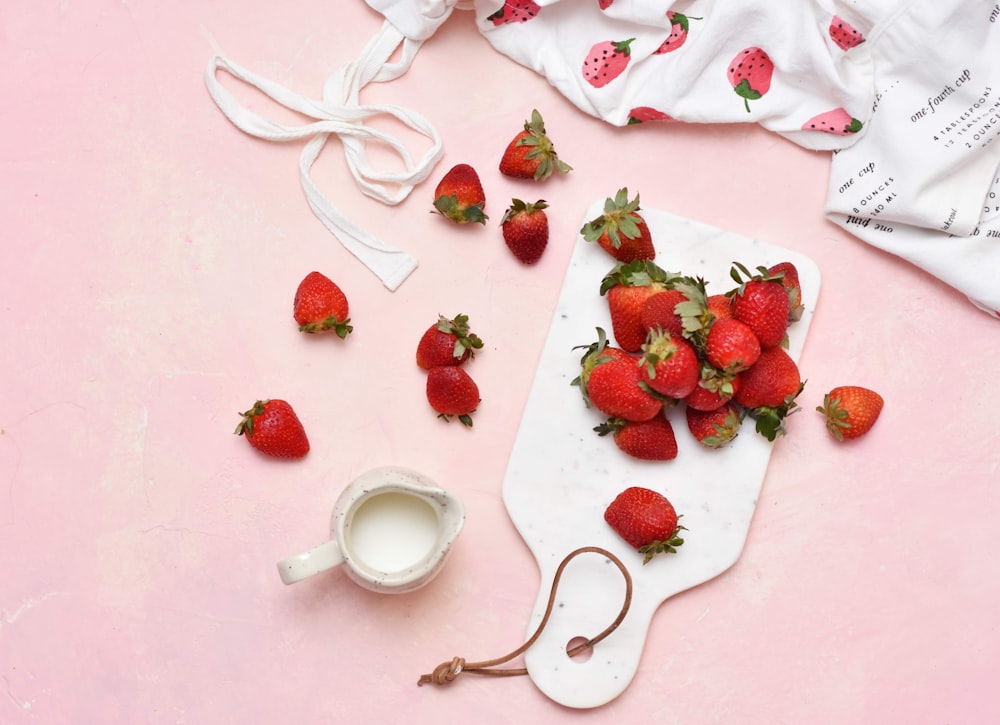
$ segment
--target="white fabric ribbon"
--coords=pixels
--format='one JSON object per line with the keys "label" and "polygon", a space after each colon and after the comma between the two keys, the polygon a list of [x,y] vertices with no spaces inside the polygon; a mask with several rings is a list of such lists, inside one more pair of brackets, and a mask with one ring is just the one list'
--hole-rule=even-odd
{"label": "white fabric ribbon", "polygon": [[[359,104],[360,89],[370,82],[390,81],[407,72],[422,41],[405,36],[387,20],[355,61],[340,68],[325,83],[322,100],[305,97],[217,55],[210,60],[204,77],[210,96],[228,119],[242,131],[265,140],[285,142],[309,139],[300,156],[300,179],[309,205],[324,225],[391,290],[395,290],[418,265],[415,257],[376,238],[355,224],[327,198],[311,178],[311,168],[330,136],[335,135],[341,141],[348,166],[361,191],[368,196],[390,205],[399,204],[429,175],[443,154],[443,144],[438,132],[426,118],[411,110],[392,104]],[[219,69],[259,90],[281,105],[315,120],[298,126],[282,124],[266,118],[244,107],[218,80]],[[431,141],[430,146],[416,162],[405,144],[392,135],[365,125],[366,120],[378,115],[389,115]],[[366,153],[366,142],[379,142],[393,150],[404,163],[402,171],[380,170],[372,166]],[[402,44],[399,62],[389,63],[389,59]]]}

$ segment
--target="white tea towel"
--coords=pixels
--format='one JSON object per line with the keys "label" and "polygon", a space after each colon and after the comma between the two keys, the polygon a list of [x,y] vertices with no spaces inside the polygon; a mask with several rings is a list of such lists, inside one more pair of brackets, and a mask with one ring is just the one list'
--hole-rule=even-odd
{"label": "white tea towel", "polygon": [[866,32],[874,61],[876,101],[865,138],[833,157],[827,205],[827,216],[850,232],[873,245],[909,260],[967,295],[975,305],[1000,318],[1000,42],[1000,3],[979,1],[968,2],[917,0],[898,4],[896,11],[877,19]]}

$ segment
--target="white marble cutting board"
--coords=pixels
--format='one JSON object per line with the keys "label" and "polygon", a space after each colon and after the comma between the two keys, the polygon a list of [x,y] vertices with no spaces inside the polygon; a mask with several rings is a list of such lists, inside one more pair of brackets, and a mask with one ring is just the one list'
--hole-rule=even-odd
{"label": "white marble cutting board", "polygon": [[[592,430],[604,417],[584,405],[579,389],[569,384],[578,373],[582,351],[572,348],[596,341],[596,327],[603,327],[614,345],[605,298],[598,293],[601,280],[614,263],[603,249],[578,237],[503,481],[502,498],[512,521],[536,559],[540,572],[540,589],[527,631],[532,634],[543,616],[555,571],[567,554],[581,546],[597,546],[612,552],[627,565],[635,585],[631,607],[620,628],[595,647],[589,658],[566,656],[567,645],[577,637],[594,637],[617,617],[626,590],[622,574],[606,557],[590,552],[577,557],[567,566],[559,586],[557,606],[539,640],[525,653],[525,664],[532,682],[548,697],[568,707],[591,708],[606,704],[624,691],[635,676],[653,614],[668,597],[718,576],[736,562],[744,545],[773,447],[783,439],[771,443],[755,432],[749,420],[735,441],[723,449],[711,450],[695,442],[687,430],[682,405],[670,411],[680,453],[670,462],[642,462],[623,455],[609,437],[601,438]],[[819,292],[820,274],[814,262],[802,254],[656,210],[643,208],[657,251],[656,263],[666,270],[705,278],[709,293],[724,292],[736,285],[728,275],[733,260],[751,269],[791,260],[799,271],[805,309],[802,319],[789,328],[790,355],[799,358]],[[648,564],[604,523],[602,512],[615,496],[629,485],[641,485],[664,493],[683,517],[685,543],[676,555],[658,556]],[[601,214],[603,199],[591,205],[580,224]],[[789,419],[791,436],[798,416]]]}

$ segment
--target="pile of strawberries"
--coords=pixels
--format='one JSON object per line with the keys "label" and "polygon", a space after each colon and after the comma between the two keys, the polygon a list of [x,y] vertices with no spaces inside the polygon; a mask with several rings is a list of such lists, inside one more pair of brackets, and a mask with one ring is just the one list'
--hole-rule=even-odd
{"label": "pile of strawberries", "polygon": [[[638,195],[630,199],[626,188],[606,200],[602,214],[583,227],[583,238],[596,243],[615,259],[615,266],[601,281],[600,294],[606,297],[614,342],[598,327],[596,341],[584,346],[580,374],[572,383],[579,386],[585,403],[608,417],[594,429],[600,435],[611,435],[620,450],[642,460],[673,460],[679,451],[672,424],[663,411],[684,404],[688,430],[702,445],[717,448],[734,439],[746,418],[754,420],[756,432],[772,441],[785,432],[785,418],[799,408],[796,401],[804,386],[798,366],[786,351],[789,326],[801,319],[803,309],[798,270],[790,261],[751,270],[736,261],[729,272],[736,286],[723,293],[708,295],[703,279],[665,271],[654,262],[656,253],[648,226],[641,215]],[[860,396],[841,387],[820,406],[834,435],[857,437],[871,427],[881,408],[880,398],[870,390],[865,411],[861,411]]]}

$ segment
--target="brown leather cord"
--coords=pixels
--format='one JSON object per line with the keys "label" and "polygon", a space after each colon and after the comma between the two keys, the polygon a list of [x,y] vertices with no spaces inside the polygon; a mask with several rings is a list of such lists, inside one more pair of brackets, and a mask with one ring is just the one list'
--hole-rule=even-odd
{"label": "brown leather cord", "polygon": [[599,634],[567,651],[567,656],[572,657],[587,649],[591,648],[611,634],[623,621],[631,605],[633,586],[632,578],[623,563],[613,554],[602,548],[589,546],[579,548],[567,555],[557,568],[551,587],[545,612],[536,630],[526,642],[505,656],[480,662],[467,663],[462,657],[456,657],[435,667],[432,673],[421,675],[416,685],[421,686],[425,684],[446,685],[452,682],[463,672],[500,677],[526,675],[528,671],[524,668],[495,668],[522,654],[534,644],[547,624],[554,607],[557,588],[562,575],[569,562],[578,555],[585,553],[595,553],[605,556],[619,568],[626,582],[626,590],[623,605],[616,619]]}

